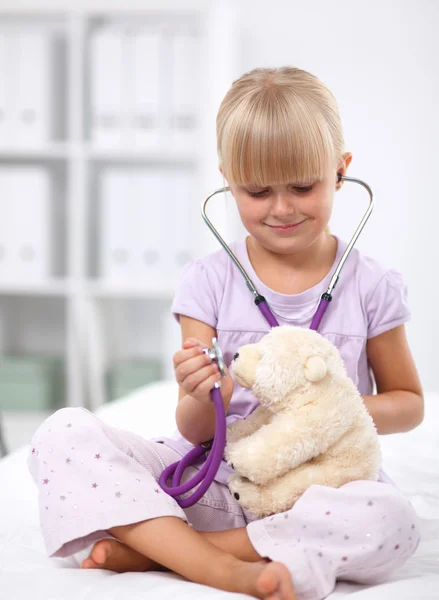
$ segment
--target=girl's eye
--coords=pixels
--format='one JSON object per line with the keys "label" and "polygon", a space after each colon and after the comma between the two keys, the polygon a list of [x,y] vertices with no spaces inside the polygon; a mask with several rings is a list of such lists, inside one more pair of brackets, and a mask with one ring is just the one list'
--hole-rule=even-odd
{"label": "girl's eye", "polygon": [[294,187],[294,190],[299,193],[305,193],[311,191],[313,187],[312,183],[311,185],[307,186],[304,186]]}
{"label": "girl's eye", "polygon": [[258,198],[265,196],[267,194],[268,190],[263,190],[255,192],[249,191],[248,189],[248,193],[251,197]]}
{"label": "girl's eye", "polygon": [[[247,190],[248,195],[254,198],[260,198],[264,197],[268,194],[270,190],[268,189],[265,189],[256,191]],[[303,186],[295,186],[292,188],[296,193],[303,194],[309,192],[313,189],[313,184],[309,184],[311,185]]]}

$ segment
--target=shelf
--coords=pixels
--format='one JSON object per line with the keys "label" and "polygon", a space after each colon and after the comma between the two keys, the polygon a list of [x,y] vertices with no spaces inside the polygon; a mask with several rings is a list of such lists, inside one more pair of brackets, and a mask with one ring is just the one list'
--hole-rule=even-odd
{"label": "shelf", "polygon": [[8,282],[10,283],[0,282],[0,296],[32,296],[61,297],[74,296],[78,294],[91,297],[102,298],[172,298],[175,293],[176,286],[166,282],[151,281],[151,285],[141,285],[134,283],[118,283],[95,280],[54,280],[44,282]]}
{"label": "shelf", "polygon": [[137,148],[139,149],[95,148],[91,147],[87,144],[76,144],[70,146],[66,144],[55,144],[42,147],[0,147],[0,160],[10,162],[21,160],[66,160],[70,157],[88,159],[100,162],[131,162],[161,164],[185,164],[192,165],[197,163],[198,158],[195,152],[191,153],[180,151],[169,151],[145,149]]}
{"label": "shelf", "polygon": [[61,144],[52,144],[42,147],[0,147],[0,160],[10,162],[16,160],[64,160],[68,158],[69,154],[69,149],[68,145],[60,143]]}
{"label": "shelf", "polygon": [[45,282],[0,282],[0,295],[5,296],[27,295],[32,296],[45,296],[54,297],[59,296],[63,297],[68,295],[71,289],[68,280],[57,280],[53,279]]}
{"label": "shelf", "polygon": [[151,285],[143,286],[138,284],[122,283],[119,284],[97,280],[97,282],[89,283],[86,288],[89,295],[94,297],[101,298],[162,298],[171,299],[175,293],[175,287],[171,283],[151,281]]}
{"label": "shelf", "polygon": [[190,153],[182,151],[170,151],[143,149],[92,148],[87,144],[74,143],[74,145],[60,144],[55,144],[42,147],[0,147],[0,160],[10,162],[24,160],[66,160],[71,157],[87,159],[99,162],[129,162],[178,165],[184,164],[191,165],[197,164],[198,158],[195,152]]}
{"label": "shelf", "polygon": [[181,151],[171,151],[144,149],[117,148],[111,149],[99,148],[88,145],[84,145],[84,156],[94,161],[107,162],[132,162],[162,164],[186,164],[191,165],[197,163],[198,158],[195,152],[190,153]]}

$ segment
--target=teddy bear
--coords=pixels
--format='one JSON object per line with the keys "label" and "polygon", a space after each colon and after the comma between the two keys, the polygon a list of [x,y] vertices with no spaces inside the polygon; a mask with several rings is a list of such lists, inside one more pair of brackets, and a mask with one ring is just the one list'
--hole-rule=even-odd
{"label": "teddy bear", "polygon": [[231,365],[235,382],[252,391],[260,404],[247,418],[235,421],[228,427],[225,459],[235,470],[228,483],[230,492],[239,503],[257,517],[261,517],[289,510],[310,485],[337,487],[355,480],[377,480],[381,459],[379,438],[374,424],[353,381],[349,378],[338,350],[331,342],[315,331],[294,326],[276,326],[257,343],[241,346]]}

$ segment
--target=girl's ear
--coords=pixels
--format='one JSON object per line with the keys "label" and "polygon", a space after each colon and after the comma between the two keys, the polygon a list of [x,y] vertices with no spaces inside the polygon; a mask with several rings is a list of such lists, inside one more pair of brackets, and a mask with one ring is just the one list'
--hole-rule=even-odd
{"label": "girl's ear", "polygon": [[342,157],[344,162],[345,170],[347,170],[351,162],[353,157],[352,153],[349,152],[345,152]]}
{"label": "girl's ear", "polygon": [[346,175],[347,170],[352,160],[352,153],[345,152],[340,159],[337,167],[336,176],[336,190],[339,190],[343,184],[343,181],[338,181],[339,175]]}

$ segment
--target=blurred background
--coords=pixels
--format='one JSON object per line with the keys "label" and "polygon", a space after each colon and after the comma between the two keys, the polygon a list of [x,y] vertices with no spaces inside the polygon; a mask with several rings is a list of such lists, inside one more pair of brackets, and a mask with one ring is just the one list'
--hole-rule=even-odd
{"label": "blurred background", "polygon": [[[216,167],[215,118],[220,101],[236,76],[255,67],[294,65],[313,72],[331,88],[339,103],[347,149],[354,154],[349,174],[367,181],[375,193],[376,209],[357,245],[362,251],[405,274],[413,317],[407,331],[425,390],[439,392],[439,319],[436,312],[439,207],[436,177],[439,154],[439,4],[433,0],[305,1],[257,0],[0,0],[0,410],[4,439],[9,450],[29,441],[38,424],[52,411],[63,406],[84,406],[93,409],[149,382],[172,377],[172,354],[180,344],[179,331],[169,312],[183,263],[219,247],[202,223],[199,209],[204,196],[223,184]],[[347,183],[337,195],[331,229],[344,239],[349,239],[367,205],[367,194]],[[208,212],[227,241],[244,235],[230,198],[215,200]]]}

